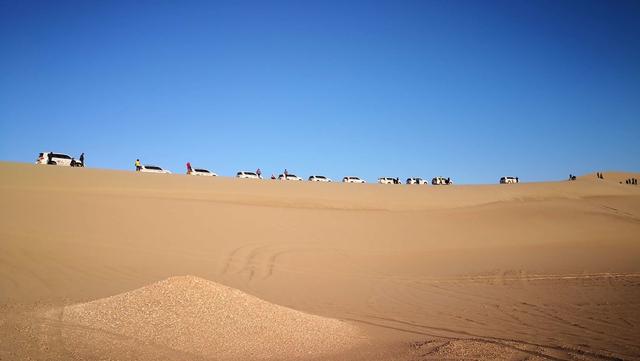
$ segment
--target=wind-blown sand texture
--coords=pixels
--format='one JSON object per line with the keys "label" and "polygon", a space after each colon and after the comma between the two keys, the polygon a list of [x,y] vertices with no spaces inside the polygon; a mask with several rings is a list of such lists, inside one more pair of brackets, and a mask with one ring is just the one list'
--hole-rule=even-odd
{"label": "wind-blown sand texture", "polygon": [[[111,359],[116,360],[293,359],[378,360],[469,359],[492,360],[640,360],[640,187],[618,183],[639,174],[605,172],[603,181],[590,174],[571,181],[507,185],[452,186],[328,184],[208,178],[0,163],[0,360],[44,360]],[[272,311],[255,313],[242,311],[240,301],[224,303],[215,297],[246,301]],[[217,328],[208,321],[222,315],[236,315],[236,321]],[[261,325],[252,331],[241,325]],[[154,311],[145,315],[146,304]]]}
{"label": "wind-blown sand texture", "polygon": [[129,337],[165,346],[175,350],[215,359],[240,359],[244,357],[266,360],[294,359],[310,355],[324,355],[343,352],[360,342],[357,328],[340,321],[307,314],[260,300],[243,292],[195,277],[175,277],[126,293],[86,303],[65,307],[62,316],[62,321]]}

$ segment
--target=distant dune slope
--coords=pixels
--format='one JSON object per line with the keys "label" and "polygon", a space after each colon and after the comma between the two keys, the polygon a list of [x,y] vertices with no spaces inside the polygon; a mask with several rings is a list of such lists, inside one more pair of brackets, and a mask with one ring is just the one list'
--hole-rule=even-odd
{"label": "distant dune slope", "polygon": [[[523,183],[516,185],[457,185],[451,186],[358,184],[299,182],[286,182],[266,180],[243,180],[226,177],[191,177],[184,175],[168,175],[106,170],[40,166],[25,164],[0,162],[0,187],[9,190],[39,192],[69,192],[80,194],[142,198],[161,198],[169,200],[201,201],[260,206],[292,208],[362,210],[395,210],[399,211],[453,208],[485,204],[499,201],[557,199],[561,198],[572,199],[594,196],[621,196],[633,194],[637,195],[637,189],[627,188],[610,181],[596,181],[594,177],[586,176],[572,182]],[[616,173],[616,177],[632,177],[634,173]]]}
{"label": "distant dune slope", "polygon": [[[433,357],[455,353],[473,340],[512,349],[509,343],[519,344],[525,355],[563,359],[638,359],[640,328],[640,186],[620,184],[606,174],[603,181],[587,175],[571,181],[506,185],[448,186],[328,184],[189,177],[91,169],[78,169],[0,162],[0,304],[7,305],[46,302],[58,305],[77,304],[117,295],[178,275],[192,275],[234,288],[274,304],[367,327],[368,337],[407,344],[445,338],[440,348],[439,343],[416,343],[416,352],[431,352]],[[615,177],[640,177],[629,172]]]}

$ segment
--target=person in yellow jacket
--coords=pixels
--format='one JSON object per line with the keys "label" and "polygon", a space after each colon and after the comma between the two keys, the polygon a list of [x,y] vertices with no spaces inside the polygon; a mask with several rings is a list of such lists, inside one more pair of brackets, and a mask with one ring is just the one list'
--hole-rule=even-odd
{"label": "person in yellow jacket", "polygon": [[140,171],[141,169],[141,164],[139,160],[140,159],[136,159],[135,163],[136,171]]}

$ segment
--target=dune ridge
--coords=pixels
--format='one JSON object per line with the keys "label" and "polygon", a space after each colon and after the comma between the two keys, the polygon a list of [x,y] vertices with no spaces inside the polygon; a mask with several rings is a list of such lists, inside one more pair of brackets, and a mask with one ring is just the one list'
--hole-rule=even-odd
{"label": "dune ridge", "polygon": [[[0,168],[7,172],[0,172],[0,188],[15,192],[53,192],[74,195],[99,195],[103,196],[207,202],[245,206],[305,209],[395,211],[438,210],[482,205],[499,202],[558,199],[579,199],[597,196],[625,196],[634,191],[640,194],[640,188],[621,185],[617,180],[622,177],[640,177],[637,173],[612,173],[616,177],[609,177],[609,173],[605,173],[605,180],[599,180],[590,175],[579,177],[577,181],[526,183],[511,185],[490,184],[441,186],[420,185],[345,184],[341,183],[289,182],[265,180],[244,180],[227,177],[195,177],[177,174],[169,175],[86,168],[51,167],[17,163],[0,162]],[[17,171],[22,175],[18,178],[12,177]]]}

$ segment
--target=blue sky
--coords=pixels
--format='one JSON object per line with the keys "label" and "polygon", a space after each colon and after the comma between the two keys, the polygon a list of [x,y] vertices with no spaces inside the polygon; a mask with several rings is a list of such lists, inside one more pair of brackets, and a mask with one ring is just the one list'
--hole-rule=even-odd
{"label": "blue sky", "polygon": [[516,175],[525,180],[552,180],[598,170],[640,170],[640,2],[634,1],[194,1],[48,1],[0,0],[0,160],[33,162],[38,152],[52,150],[77,155],[85,151],[88,166],[132,170],[135,159],[183,173],[185,161],[227,175],[260,167],[266,175],[287,169],[299,175],[324,174],[335,178],[355,174],[372,181],[379,176],[450,176],[459,183],[494,183],[501,175]]}

